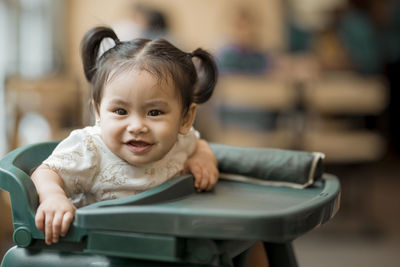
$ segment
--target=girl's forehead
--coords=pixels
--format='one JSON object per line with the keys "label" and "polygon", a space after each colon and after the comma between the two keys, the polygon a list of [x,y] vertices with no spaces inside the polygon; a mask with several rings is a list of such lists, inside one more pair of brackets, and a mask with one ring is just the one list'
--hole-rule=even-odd
{"label": "girl's forehead", "polygon": [[107,88],[120,89],[124,89],[122,88],[133,90],[139,88],[143,89],[144,88],[159,91],[162,93],[171,94],[176,97],[178,92],[170,75],[165,74],[161,76],[144,69],[133,68],[117,71],[111,73],[105,85],[105,90],[108,91]]}
{"label": "girl's forehead", "polygon": [[173,85],[173,80],[171,76],[168,71],[153,70],[142,66],[132,65],[134,66],[121,66],[116,68],[109,73],[106,83],[111,82],[115,79],[122,78],[132,77],[138,80],[146,80],[149,82],[157,83],[158,85],[167,86]]}

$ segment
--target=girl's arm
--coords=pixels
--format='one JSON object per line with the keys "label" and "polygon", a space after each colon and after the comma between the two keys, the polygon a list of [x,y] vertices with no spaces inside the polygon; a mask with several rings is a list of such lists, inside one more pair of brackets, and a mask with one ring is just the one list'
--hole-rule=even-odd
{"label": "girl's arm", "polygon": [[60,235],[65,236],[73,219],[76,207],[69,201],[63,188],[63,182],[61,178],[57,173],[50,169],[45,165],[40,165],[34,172],[31,177],[37,190],[39,197],[39,206],[35,218],[36,227],[41,231],[45,233],[45,242],[49,245],[53,243],[57,243]]}
{"label": "girl's arm", "polygon": [[187,173],[191,172],[195,179],[195,186],[198,191],[211,190],[215,185],[218,179],[219,175],[217,160],[208,143],[204,140],[200,138],[197,143],[195,151],[190,158],[186,160],[183,173]]}

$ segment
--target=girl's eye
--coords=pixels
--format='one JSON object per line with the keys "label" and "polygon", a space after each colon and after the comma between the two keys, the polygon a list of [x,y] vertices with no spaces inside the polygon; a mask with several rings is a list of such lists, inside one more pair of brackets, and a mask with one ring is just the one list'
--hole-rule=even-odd
{"label": "girl's eye", "polygon": [[113,112],[117,114],[118,115],[122,115],[120,116],[125,115],[127,114],[127,111],[123,109],[119,108],[120,109],[117,109]]}
{"label": "girl's eye", "polygon": [[151,110],[148,112],[148,116],[158,116],[163,114],[162,111],[158,110]]}

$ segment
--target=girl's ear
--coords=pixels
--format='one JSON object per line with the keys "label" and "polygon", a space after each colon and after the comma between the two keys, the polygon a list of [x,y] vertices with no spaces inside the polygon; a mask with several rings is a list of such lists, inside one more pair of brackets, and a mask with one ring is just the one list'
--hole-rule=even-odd
{"label": "girl's ear", "polygon": [[195,103],[192,103],[189,108],[187,112],[183,118],[181,124],[179,131],[180,134],[184,134],[188,133],[192,126],[193,125],[196,114],[197,106]]}

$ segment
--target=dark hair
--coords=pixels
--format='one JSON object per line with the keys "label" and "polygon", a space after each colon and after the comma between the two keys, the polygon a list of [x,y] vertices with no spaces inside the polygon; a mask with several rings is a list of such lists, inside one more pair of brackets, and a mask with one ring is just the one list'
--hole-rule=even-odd
{"label": "dark hair", "polygon": [[[173,82],[175,87],[179,90],[183,107],[183,112],[186,113],[191,103],[196,103],[200,104],[206,102],[212,95],[217,79],[217,70],[213,57],[203,49],[199,48],[190,53],[186,53],[177,48],[167,41],[163,39],[152,40],[139,38],[124,42],[120,41],[113,30],[107,27],[97,27],[88,31],[84,37],[81,46],[81,54],[85,76],[92,86],[92,99],[97,107],[100,103],[104,85],[113,75],[121,70],[125,70],[131,68],[137,68],[147,71],[156,77],[160,80],[168,81],[169,77]],[[101,42],[106,38],[110,38],[115,42],[115,46],[98,56]],[[197,58],[199,63],[194,64],[192,58]]]}

